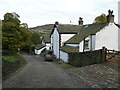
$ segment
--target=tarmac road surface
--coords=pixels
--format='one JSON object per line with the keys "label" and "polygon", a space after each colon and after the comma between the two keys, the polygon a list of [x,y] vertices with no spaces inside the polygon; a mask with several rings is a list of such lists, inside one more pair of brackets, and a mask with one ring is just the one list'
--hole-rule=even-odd
{"label": "tarmac road surface", "polygon": [[87,88],[87,85],[86,85],[80,81],[80,79],[75,78],[77,77],[72,77],[56,64],[53,62],[45,62],[43,57],[42,57],[39,55],[29,55],[24,53],[24,54],[21,55],[28,61],[28,64],[19,70],[17,71],[8,78],[2,83],[2,88]]}

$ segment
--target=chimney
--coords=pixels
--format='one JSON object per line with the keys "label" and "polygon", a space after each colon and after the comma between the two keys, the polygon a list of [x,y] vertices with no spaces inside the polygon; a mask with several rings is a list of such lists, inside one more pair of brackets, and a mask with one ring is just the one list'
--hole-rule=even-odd
{"label": "chimney", "polygon": [[108,10],[107,21],[109,23],[114,23],[114,19],[113,10]]}
{"label": "chimney", "polygon": [[59,24],[59,22],[57,20],[54,25],[54,28],[57,28]]}
{"label": "chimney", "polygon": [[79,17],[78,25],[79,24],[81,26],[83,26],[83,18]]}

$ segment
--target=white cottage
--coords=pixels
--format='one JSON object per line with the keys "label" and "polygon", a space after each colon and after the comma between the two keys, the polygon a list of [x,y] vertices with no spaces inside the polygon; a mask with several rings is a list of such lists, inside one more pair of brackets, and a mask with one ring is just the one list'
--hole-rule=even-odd
{"label": "white cottage", "polygon": [[120,26],[120,16],[119,18],[120,14],[120,0],[118,3],[118,23]]}
{"label": "white cottage", "polygon": [[[64,41],[65,42],[75,35],[76,34],[78,33],[81,27],[81,25],[76,25],[62,24],[58,25],[60,24],[57,22],[56,22],[52,31],[51,36],[51,48],[53,52],[56,56],[58,58],[60,58],[60,48],[64,45]],[[82,24],[84,22],[82,21],[80,22],[79,20],[79,24]]]}
{"label": "white cottage", "polygon": [[45,45],[41,44],[37,44],[39,45],[34,49],[36,50],[34,50],[36,55],[42,54],[41,53],[41,51],[46,48]]}
{"label": "white cottage", "polygon": [[62,59],[66,62],[68,62],[68,56],[67,52],[71,52],[72,50],[75,51],[75,49],[75,48],[79,50],[76,50],[76,51],[81,52],[89,51],[91,50],[95,50],[102,49],[102,47],[105,47],[112,50],[120,51],[120,27],[119,25],[114,23],[114,18],[113,11],[109,10],[108,13],[107,18],[107,22],[105,23],[96,23],[83,26],[82,27],[79,33],[75,35],[67,41],[65,43],[63,47],[61,47],[61,57],[60,55],[61,59]]}
{"label": "white cottage", "polygon": [[51,48],[51,44],[50,40],[51,40],[49,36],[43,36],[42,39],[42,44],[45,45],[46,50],[50,50]]}

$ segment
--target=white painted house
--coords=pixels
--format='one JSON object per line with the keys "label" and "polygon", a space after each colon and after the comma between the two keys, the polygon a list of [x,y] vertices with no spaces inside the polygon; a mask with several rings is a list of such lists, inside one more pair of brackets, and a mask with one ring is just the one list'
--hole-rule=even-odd
{"label": "white painted house", "polygon": [[41,51],[46,48],[45,45],[41,44],[40,44],[34,49],[36,50],[34,50],[36,55],[42,54],[41,53]]}
{"label": "white painted house", "polygon": [[[68,56],[68,52],[72,52],[76,51],[80,52],[91,51],[95,50],[102,49],[102,47],[106,47],[108,49],[119,51],[120,51],[120,27],[119,25],[114,23],[114,18],[113,11],[109,10],[108,13],[107,18],[107,22],[105,23],[97,23],[91,24],[84,26],[80,26],[82,27],[79,33],[70,38],[69,40],[65,42],[64,46],[62,46],[60,52],[61,52],[60,57],[62,59],[66,62],[68,62],[69,57]],[[77,49],[79,50],[74,50]]]}
{"label": "white painted house", "polygon": [[59,26],[58,22],[56,22],[52,31],[51,36],[51,49],[52,49],[54,54],[55,54],[57,58],[60,58],[60,48],[64,45],[64,41],[65,42],[68,40],[76,34],[78,33],[81,27],[80,25],[75,25],[63,24],[65,25],[61,24]]}
{"label": "white painted house", "polygon": [[120,0],[118,3],[118,23],[120,26]]}
{"label": "white painted house", "polygon": [[46,46],[44,47],[48,50],[52,49],[51,48],[51,46],[50,37],[48,36],[43,36],[42,39],[42,44]]}

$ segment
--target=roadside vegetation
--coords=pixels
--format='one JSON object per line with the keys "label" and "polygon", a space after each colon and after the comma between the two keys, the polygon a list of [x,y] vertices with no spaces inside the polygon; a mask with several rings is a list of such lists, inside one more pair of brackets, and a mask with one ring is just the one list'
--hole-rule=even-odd
{"label": "roadside vegetation", "polygon": [[65,61],[58,59],[60,60],[55,60],[54,62],[58,65],[60,66],[64,69],[69,69],[74,68],[74,66],[64,62]]}
{"label": "roadside vegetation", "polygon": [[19,53],[20,51],[29,52],[31,51],[31,42],[32,44],[31,40],[32,34],[28,29],[28,25],[26,23],[22,23],[22,25],[20,19],[19,21],[20,16],[18,14],[14,13],[6,13],[4,16],[4,20],[1,20],[1,24],[0,25],[1,25],[0,30],[2,33],[2,40],[1,39],[0,41],[2,41],[2,46],[1,44],[0,46],[2,50],[1,49],[2,57],[2,78],[3,80],[12,73],[16,71],[18,69],[28,63],[26,62],[28,61],[26,61],[21,57]]}
{"label": "roadside vegetation", "polygon": [[9,75],[10,77],[11,73],[13,73],[20,68],[27,64],[27,61],[22,58],[19,54],[15,54],[17,55],[6,55],[2,57],[2,79],[5,80]]}

